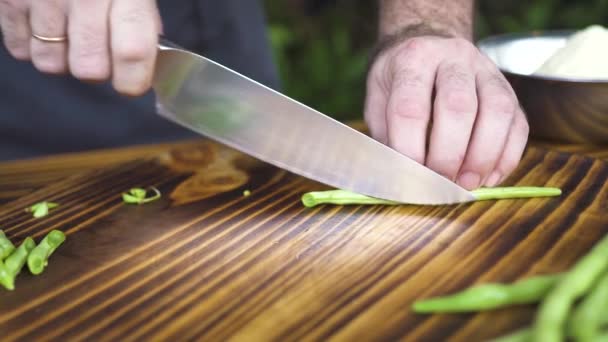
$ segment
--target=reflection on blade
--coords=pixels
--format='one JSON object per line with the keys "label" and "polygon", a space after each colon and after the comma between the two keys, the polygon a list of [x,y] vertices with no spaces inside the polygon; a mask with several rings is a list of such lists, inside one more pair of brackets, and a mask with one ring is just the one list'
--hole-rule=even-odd
{"label": "reflection on blade", "polygon": [[314,110],[203,57],[178,49],[164,48],[158,57],[154,87],[156,93],[159,113],[168,119],[259,159],[298,174],[331,186],[357,192],[374,197],[415,204],[447,204],[474,200],[469,192],[421,165],[366,136]]}

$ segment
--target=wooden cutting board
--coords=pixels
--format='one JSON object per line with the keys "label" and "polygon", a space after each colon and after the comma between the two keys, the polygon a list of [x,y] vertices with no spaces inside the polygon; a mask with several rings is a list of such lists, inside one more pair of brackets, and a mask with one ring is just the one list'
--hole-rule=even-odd
{"label": "wooden cutting board", "polygon": [[[192,339],[257,341],[264,340],[395,340],[483,340],[531,323],[534,312],[532,305],[474,315],[415,315],[408,309],[415,299],[450,293],[479,282],[510,281],[526,276],[566,270],[608,231],[608,163],[591,158],[531,148],[508,184],[561,187],[563,191],[561,198],[493,201],[442,207],[400,206],[328,206],[306,209],[298,201],[302,193],[324,187],[209,142],[205,141],[177,146],[157,157],[149,152],[102,154],[80,160],[112,165],[83,173],[80,163],[66,164],[62,158],[0,165],[0,225],[15,243],[30,235],[38,240],[53,228],[68,233],[67,242],[54,254],[44,274],[35,277],[24,271],[18,278],[16,291],[0,291],[0,335],[3,341],[66,340],[138,341],[151,339],[179,341]],[[134,186],[157,186],[165,196],[159,201],[140,206],[122,204],[120,193]],[[23,208],[42,200],[58,201],[62,206],[43,219],[32,219]],[[252,190],[251,197],[242,196],[244,189]]]}

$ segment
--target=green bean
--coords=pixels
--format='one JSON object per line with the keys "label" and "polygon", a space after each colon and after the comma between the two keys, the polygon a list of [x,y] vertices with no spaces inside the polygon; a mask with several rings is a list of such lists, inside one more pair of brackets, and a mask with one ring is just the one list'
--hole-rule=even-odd
{"label": "green bean", "polygon": [[29,254],[35,247],[35,243],[32,238],[28,237],[23,242],[5,261],[0,267],[0,282],[7,290],[14,290],[15,277],[18,275],[26,262]]}
{"label": "green bean", "polygon": [[43,239],[29,255],[27,261],[30,272],[35,275],[42,273],[47,264],[48,259],[56,249],[60,245],[65,241],[65,234],[62,232],[57,230],[53,230],[46,235]]}
{"label": "green bean", "polygon": [[26,211],[31,212],[32,212],[33,217],[37,218],[41,218],[48,215],[49,211],[59,206],[59,204],[57,203],[44,201],[35,204],[26,209]]}
{"label": "green bean", "polygon": [[[329,204],[346,205],[350,204],[365,205],[398,205],[402,203],[375,198],[345,190],[328,190],[330,191],[309,192],[304,194],[301,199],[305,207],[312,207],[322,204]],[[471,192],[478,201],[498,199],[508,199],[557,196],[561,195],[561,190],[557,188],[543,187],[497,187],[495,188],[480,188]]]}
{"label": "green bean", "polygon": [[595,338],[594,342],[608,342],[608,332],[604,332],[604,333],[600,335]]}
{"label": "green bean", "polygon": [[[532,341],[532,328],[529,327],[520,329],[508,334],[495,339],[491,340],[491,342],[505,342]],[[594,342],[608,342],[608,333],[604,333],[595,337]],[[598,323],[600,327],[604,325],[608,324],[608,314],[604,314],[599,316],[599,323]],[[571,328],[568,332],[568,337],[573,337]]]}
{"label": "green bean", "polygon": [[486,200],[505,199],[527,198],[560,196],[562,192],[560,189],[551,187],[496,187],[492,188],[481,188],[471,191],[478,201]]}
{"label": "green bean", "polygon": [[571,334],[579,341],[595,341],[601,330],[601,320],[602,316],[608,316],[608,284],[608,273],[605,273],[592,290],[581,302],[575,309],[569,321],[569,327]]}
{"label": "green bean", "polygon": [[529,328],[522,328],[506,335],[490,340],[490,342],[525,342],[530,341],[532,333],[531,329]]}
{"label": "green bean", "polygon": [[149,188],[154,192],[153,196],[146,198],[147,194],[147,190],[140,188],[133,188],[129,190],[129,192],[122,194],[122,198],[125,203],[134,204],[143,204],[151,202],[156,200],[160,198],[161,194],[159,190],[154,187]]}
{"label": "green bean", "polygon": [[307,207],[314,207],[314,206],[327,203],[328,204],[346,205],[349,204],[369,204],[374,205],[378,204],[395,205],[399,204],[399,203],[391,201],[379,199],[356,193],[344,190],[328,190],[330,191],[311,192],[305,193],[302,197],[302,203]]}
{"label": "green bean", "polygon": [[3,231],[4,230],[0,230],[0,262],[7,258],[15,249],[15,248],[12,242],[8,239]]}
{"label": "green bean", "polygon": [[560,273],[555,275],[545,275],[532,277],[518,281],[512,284],[507,284],[493,283],[474,286],[461,292],[447,296],[428,299],[415,302],[413,306],[413,310],[418,313],[441,313],[470,312],[488,310],[494,309],[510,305],[534,303],[539,302],[555,285],[563,276]]}
{"label": "green bean", "polygon": [[537,315],[533,329],[533,341],[554,342],[563,340],[563,327],[573,303],[590,289],[598,278],[605,272],[608,267],[608,234],[582,258],[573,267],[546,296],[541,305]]}

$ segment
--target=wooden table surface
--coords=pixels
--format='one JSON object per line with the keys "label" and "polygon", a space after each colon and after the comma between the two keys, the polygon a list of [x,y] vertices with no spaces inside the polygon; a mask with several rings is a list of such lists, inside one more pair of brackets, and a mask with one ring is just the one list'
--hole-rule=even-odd
{"label": "wooden table surface", "polygon": [[[0,291],[0,335],[2,340],[105,340],[109,341],[170,340],[324,340],[330,338],[348,341],[373,340],[483,340],[531,323],[535,307],[526,306],[473,315],[414,315],[408,308],[415,299],[449,293],[482,281],[510,281],[534,274],[562,271],[571,265],[608,231],[608,147],[562,146],[539,144],[531,148],[508,184],[562,187],[564,194],[560,198],[494,201],[442,207],[325,206],[307,210],[298,200],[305,191],[324,189],[321,185],[274,168],[206,140],[150,146],[59,156],[0,164],[0,226],[15,243],[30,235],[38,240],[53,228],[66,232],[68,239],[53,256],[44,274],[34,277],[26,269],[18,278],[15,292]],[[121,192],[135,186],[156,186],[165,194],[161,200],[142,206],[125,205],[120,198]],[[32,219],[23,209],[40,200],[58,201],[62,206],[43,219]],[[241,196],[244,189],[253,191],[250,197]]]}

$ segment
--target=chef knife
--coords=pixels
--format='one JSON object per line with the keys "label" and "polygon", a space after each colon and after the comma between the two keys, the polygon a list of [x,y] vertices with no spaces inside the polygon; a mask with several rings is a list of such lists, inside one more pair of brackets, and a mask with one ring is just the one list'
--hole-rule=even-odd
{"label": "chef knife", "polygon": [[157,110],[160,115],[178,124],[258,159],[297,174],[333,187],[348,190],[378,198],[412,204],[430,205],[449,204],[476,200],[471,193],[428,168],[359,132],[315,110],[209,59],[178,47],[165,39],[161,39],[153,83],[156,96]]}

